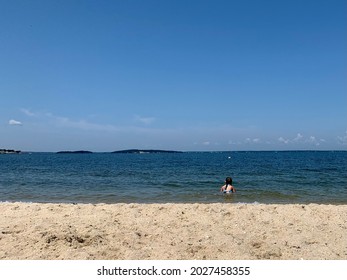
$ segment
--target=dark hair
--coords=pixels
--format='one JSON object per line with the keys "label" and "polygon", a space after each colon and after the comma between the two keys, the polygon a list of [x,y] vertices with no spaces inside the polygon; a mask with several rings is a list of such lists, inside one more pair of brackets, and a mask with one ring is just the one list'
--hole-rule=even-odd
{"label": "dark hair", "polygon": [[227,177],[225,181],[226,183],[226,185],[232,185],[232,178],[231,177]]}

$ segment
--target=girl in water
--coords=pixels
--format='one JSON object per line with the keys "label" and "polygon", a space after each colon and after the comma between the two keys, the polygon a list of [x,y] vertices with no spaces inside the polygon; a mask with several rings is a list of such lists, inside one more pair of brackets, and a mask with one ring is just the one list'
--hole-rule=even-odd
{"label": "girl in water", "polygon": [[225,185],[222,186],[220,190],[221,192],[228,193],[235,193],[236,191],[236,190],[232,185],[232,179],[231,177],[227,177],[225,181]]}

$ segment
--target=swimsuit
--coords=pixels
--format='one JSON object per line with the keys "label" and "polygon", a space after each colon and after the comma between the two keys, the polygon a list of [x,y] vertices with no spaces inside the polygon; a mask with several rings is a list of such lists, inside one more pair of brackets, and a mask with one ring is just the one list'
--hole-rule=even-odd
{"label": "swimsuit", "polygon": [[233,193],[233,189],[232,189],[228,191],[227,190],[228,185],[229,185],[231,184],[226,184],[225,191],[224,189],[223,193]]}

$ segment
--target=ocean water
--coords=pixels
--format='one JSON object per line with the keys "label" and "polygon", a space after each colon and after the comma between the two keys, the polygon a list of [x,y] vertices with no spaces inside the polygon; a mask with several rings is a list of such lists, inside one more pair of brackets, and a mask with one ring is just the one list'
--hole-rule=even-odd
{"label": "ocean water", "polygon": [[[286,151],[284,152],[192,152],[169,154],[118,154],[104,153],[82,154],[30,153],[0,155],[0,201],[87,203],[192,203],[210,203],[214,202],[229,203],[302,203],[347,204],[347,151]],[[231,176],[237,193],[230,195],[223,195],[218,191],[227,176]]]}

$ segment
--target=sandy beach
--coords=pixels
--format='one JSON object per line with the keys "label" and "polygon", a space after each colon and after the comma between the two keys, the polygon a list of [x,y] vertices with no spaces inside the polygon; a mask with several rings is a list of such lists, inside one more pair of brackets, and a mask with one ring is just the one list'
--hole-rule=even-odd
{"label": "sandy beach", "polygon": [[347,205],[319,205],[315,204],[301,205],[226,204],[48,204],[26,203],[0,203],[0,259],[65,260],[113,259],[122,260],[146,259],[165,260],[221,260],[228,259],[251,260],[258,259],[329,260],[347,259]]}

